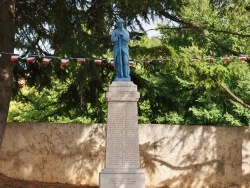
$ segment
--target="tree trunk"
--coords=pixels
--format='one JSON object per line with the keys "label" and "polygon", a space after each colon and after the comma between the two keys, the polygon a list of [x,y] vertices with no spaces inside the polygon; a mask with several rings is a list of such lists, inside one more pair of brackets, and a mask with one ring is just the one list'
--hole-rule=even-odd
{"label": "tree trunk", "polygon": [[[9,109],[9,105],[12,93],[13,70],[13,63],[10,62],[10,55],[4,54],[0,57],[0,148],[2,143],[4,135],[5,128],[7,120],[8,111]],[[1,0],[0,3],[0,52],[12,53],[14,49],[14,40],[15,34],[14,27],[15,21],[14,23],[15,4],[15,0]]]}

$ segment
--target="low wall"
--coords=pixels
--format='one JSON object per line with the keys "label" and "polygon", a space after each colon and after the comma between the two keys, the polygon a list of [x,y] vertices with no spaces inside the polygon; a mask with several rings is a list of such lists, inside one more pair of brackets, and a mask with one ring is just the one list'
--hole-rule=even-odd
{"label": "low wall", "polygon": [[[183,188],[236,188],[240,187],[245,188],[250,188],[250,127],[185,126],[171,125],[139,125],[139,135],[141,162],[142,168],[146,175],[146,187]],[[82,124],[57,124],[37,123],[33,124],[23,123],[9,123],[6,128],[5,135],[0,153],[0,172],[9,176],[22,179],[50,182],[58,182],[80,184],[98,185],[99,177],[99,173],[104,166],[105,143],[104,139],[105,125],[103,124],[86,125]]]}

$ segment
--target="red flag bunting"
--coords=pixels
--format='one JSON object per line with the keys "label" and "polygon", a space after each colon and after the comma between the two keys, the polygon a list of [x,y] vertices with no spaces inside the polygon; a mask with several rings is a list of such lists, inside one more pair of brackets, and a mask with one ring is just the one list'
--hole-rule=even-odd
{"label": "red flag bunting", "polygon": [[198,58],[196,57],[192,57],[191,59],[191,63],[192,62],[198,61]]}
{"label": "red flag bunting", "polygon": [[61,66],[63,67],[68,65],[69,63],[69,59],[65,58],[61,59]]}
{"label": "red flag bunting", "polygon": [[85,58],[77,58],[77,63],[81,64],[85,63],[86,59],[85,61]]}
{"label": "red flag bunting", "polygon": [[28,56],[26,60],[28,64],[29,63],[33,63],[35,60],[35,56]]}
{"label": "red flag bunting", "polygon": [[129,60],[129,66],[133,66],[134,64],[134,60]]}
{"label": "red flag bunting", "polygon": [[43,63],[44,65],[48,65],[52,58],[48,57],[47,57],[43,58],[42,64]]}
{"label": "red flag bunting", "polygon": [[101,59],[98,59],[94,60],[94,63],[97,65],[101,65],[102,64],[102,60]]}
{"label": "red flag bunting", "polygon": [[223,59],[222,60],[225,62],[229,62],[230,61],[230,57],[226,56],[225,56],[221,58]]}
{"label": "red flag bunting", "polygon": [[111,60],[110,62],[110,66],[114,67],[115,66],[114,61],[115,60]]}
{"label": "red flag bunting", "polygon": [[242,61],[246,61],[247,59],[247,57],[242,55],[240,57],[239,55],[239,60]]}
{"label": "red flag bunting", "polygon": [[148,60],[144,60],[144,64],[149,65],[150,64],[150,60],[146,59]]}
{"label": "red flag bunting", "polygon": [[[61,59],[61,66],[67,66],[69,63],[69,59],[76,59],[77,61],[77,63],[82,64],[86,62],[86,58],[75,58],[69,57],[71,58],[65,58]],[[220,57],[223,62],[227,62],[231,61],[231,58],[238,58],[240,62],[241,61],[245,61],[248,60],[248,57],[244,55],[239,55],[238,57],[234,56],[229,57],[229,56]],[[11,57],[10,61],[12,62],[16,62],[18,61],[20,57],[19,54],[8,53],[4,52],[0,52],[0,57],[5,54],[7,54],[11,55]],[[141,60],[144,64],[148,65],[153,61],[158,61],[158,63],[163,63],[164,59],[143,59],[145,60]],[[26,62],[28,63],[32,63],[35,61],[36,57],[41,57],[37,55],[30,55],[26,58]],[[46,65],[50,62],[52,58],[59,58],[54,56],[50,56],[48,57],[44,57],[42,61],[43,64]],[[103,61],[102,59],[97,59],[87,58],[93,60],[96,65],[101,65]],[[213,62],[215,58],[210,56],[205,57],[205,61],[209,62]],[[190,61],[194,62],[200,60],[195,56],[191,58]],[[133,66],[134,64],[134,60],[129,60],[129,66]],[[111,60],[110,62],[110,66],[115,66],[114,60]],[[139,61],[138,59],[137,61]]]}
{"label": "red flag bunting", "polygon": [[210,56],[207,56],[206,59],[207,62],[213,62],[214,60],[214,58]]}
{"label": "red flag bunting", "polygon": [[11,62],[17,62],[19,57],[19,55],[15,54],[14,53],[11,57]]}

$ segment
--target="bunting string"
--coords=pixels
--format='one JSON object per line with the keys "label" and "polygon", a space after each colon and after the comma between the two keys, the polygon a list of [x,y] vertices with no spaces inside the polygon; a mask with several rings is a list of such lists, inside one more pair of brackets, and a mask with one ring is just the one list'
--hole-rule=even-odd
{"label": "bunting string", "polygon": [[[94,58],[74,57],[63,57],[63,58],[56,56],[45,56],[29,54],[30,55],[23,55],[12,53],[0,52],[0,57],[3,55],[11,55],[10,63],[11,62],[15,63],[20,60],[22,61],[26,61],[26,63],[35,63],[37,59],[41,59],[42,64],[44,65],[48,65],[51,61],[53,59],[59,59],[60,61],[60,67],[64,67],[70,64],[70,60],[73,60],[80,64],[84,64],[86,61],[91,60],[97,65],[101,65],[104,61],[108,62],[110,66],[114,66],[114,60],[111,58]],[[204,59],[200,59],[196,57],[189,58],[191,62],[195,62],[200,60],[204,60],[208,62],[214,62],[216,58],[217,59],[221,60],[224,62],[229,62],[233,60],[233,59],[237,59],[240,61],[245,61],[249,58],[245,55],[242,55],[238,56],[230,56],[216,57],[208,56]],[[152,63],[153,62],[164,63],[162,62],[167,61],[174,60],[174,58],[169,58],[165,59],[133,59],[129,60],[129,66],[133,66],[135,62],[142,62],[146,65],[148,65]]]}

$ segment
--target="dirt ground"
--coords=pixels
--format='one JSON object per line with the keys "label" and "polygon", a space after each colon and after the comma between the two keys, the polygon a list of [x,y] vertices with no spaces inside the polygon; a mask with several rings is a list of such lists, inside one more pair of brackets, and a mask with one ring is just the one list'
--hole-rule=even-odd
{"label": "dirt ground", "polygon": [[83,186],[67,184],[57,183],[49,183],[33,181],[22,180],[16,179],[9,177],[6,176],[0,173],[0,188],[99,188],[96,186],[86,186],[88,185]]}

